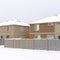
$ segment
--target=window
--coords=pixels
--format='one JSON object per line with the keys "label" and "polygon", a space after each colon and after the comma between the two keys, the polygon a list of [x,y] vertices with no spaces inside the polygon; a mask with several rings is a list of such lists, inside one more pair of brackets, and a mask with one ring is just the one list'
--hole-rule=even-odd
{"label": "window", "polygon": [[37,39],[41,39],[41,36],[37,34],[38,35],[35,35],[36,40]]}
{"label": "window", "polygon": [[35,24],[34,26],[34,30],[37,31],[39,31],[39,24]]}
{"label": "window", "polygon": [[54,39],[54,36],[52,35],[47,35],[47,38],[50,39]]}
{"label": "window", "polygon": [[7,31],[9,31],[9,26],[6,27]]}
{"label": "window", "polygon": [[3,36],[0,37],[3,38]]}
{"label": "window", "polygon": [[9,35],[7,35],[6,38],[9,38]]}
{"label": "window", "polygon": [[53,23],[48,23],[48,26],[53,26]]}
{"label": "window", "polygon": [[60,36],[58,36],[58,39],[60,39]]}
{"label": "window", "polygon": [[0,38],[3,38],[3,36],[0,36]]}

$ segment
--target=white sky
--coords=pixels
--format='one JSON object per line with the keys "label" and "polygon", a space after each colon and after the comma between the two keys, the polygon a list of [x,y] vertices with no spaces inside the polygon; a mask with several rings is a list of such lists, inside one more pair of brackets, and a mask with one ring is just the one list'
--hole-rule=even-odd
{"label": "white sky", "polygon": [[38,19],[50,16],[58,14],[60,14],[60,0],[0,0],[0,22],[5,21],[11,19],[20,19],[18,20],[23,21],[27,23],[31,23],[30,22],[38,20]]}

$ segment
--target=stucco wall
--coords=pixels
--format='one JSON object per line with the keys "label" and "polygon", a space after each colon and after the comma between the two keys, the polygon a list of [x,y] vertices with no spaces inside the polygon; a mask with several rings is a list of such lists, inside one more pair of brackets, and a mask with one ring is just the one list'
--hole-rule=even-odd
{"label": "stucco wall", "polygon": [[55,37],[57,40],[59,35],[60,37],[60,23],[55,23]]}

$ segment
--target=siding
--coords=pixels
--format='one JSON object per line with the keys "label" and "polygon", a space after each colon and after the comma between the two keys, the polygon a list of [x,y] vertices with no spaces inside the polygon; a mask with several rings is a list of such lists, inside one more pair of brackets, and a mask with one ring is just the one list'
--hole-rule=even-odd
{"label": "siding", "polygon": [[[13,25],[9,25],[5,26],[0,26],[0,36],[3,36],[5,39],[8,34],[10,38],[29,38],[29,27],[25,26]],[[9,27],[9,31],[7,31],[7,27]]]}
{"label": "siding", "polygon": [[51,35],[50,34],[55,36],[55,24],[54,22],[52,26],[48,26],[48,23],[41,23],[43,24],[39,24],[39,28],[40,26],[39,31],[34,31],[34,24],[30,24],[29,34],[31,34],[29,36],[31,37],[29,38],[34,38],[35,34],[37,34],[41,35],[41,38],[47,38],[47,35]]}
{"label": "siding", "polygon": [[34,24],[30,24],[30,30],[28,31],[33,32],[55,32],[55,24],[52,26],[48,26],[48,23],[43,23],[45,24],[39,24],[40,29],[38,30],[40,31],[34,31]]}

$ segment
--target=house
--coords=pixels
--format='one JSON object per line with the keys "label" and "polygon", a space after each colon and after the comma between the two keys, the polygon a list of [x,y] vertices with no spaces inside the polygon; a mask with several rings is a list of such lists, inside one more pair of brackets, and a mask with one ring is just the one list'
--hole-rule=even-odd
{"label": "house", "polygon": [[16,20],[9,20],[9,21],[1,23],[0,24],[0,38],[28,38],[29,36],[29,25],[23,22]]}
{"label": "house", "polygon": [[30,39],[31,38],[44,39],[60,39],[60,15],[55,15],[57,16],[52,16],[47,18],[41,19],[31,23],[30,25],[29,34]]}

